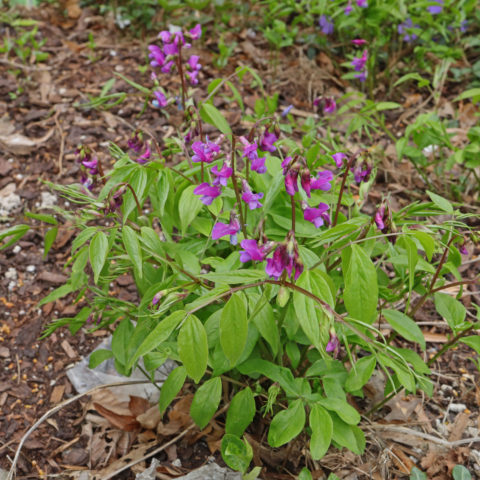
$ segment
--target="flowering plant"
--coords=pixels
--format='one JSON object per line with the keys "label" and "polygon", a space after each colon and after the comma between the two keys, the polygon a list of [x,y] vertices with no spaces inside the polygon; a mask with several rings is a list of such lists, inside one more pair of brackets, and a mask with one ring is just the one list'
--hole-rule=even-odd
{"label": "flowering plant", "polygon": [[[311,458],[320,459],[332,443],[360,454],[366,445],[358,411],[347,400],[348,396],[360,397],[375,370],[383,379],[386,398],[401,390],[433,392],[429,367],[445,349],[425,363],[421,355],[427,343],[414,318],[428,299],[434,298],[436,309],[453,331],[446,349],[461,340],[478,349],[477,337],[468,335],[478,324],[468,320],[462,303],[441,291],[473,282],[460,277],[461,254],[468,253],[467,227],[460,212],[443,198],[430,191],[431,203],[415,202],[396,211],[386,197],[374,212],[364,211],[366,194],[376,175],[375,158],[370,150],[336,151],[310,139],[298,144],[282,133],[280,115],[256,118],[245,132],[235,132],[212,102],[219,89],[228,84],[241,107],[241,97],[230,79],[211,81],[205,101],[195,103],[187,84],[202,85],[198,57],[183,58],[187,35],[180,32],[161,32],[160,44],[149,47],[154,84],[148,94],[153,109],[167,109],[178,103],[185,117],[177,138],[164,142],[138,131],[129,139],[127,152],[112,144],[110,152],[116,163],[108,171],[96,153],[84,146],[76,150],[82,177],[72,186],[51,185],[77,207],[68,210],[56,209],[56,215],[30,214],[31,218],[51,225],[44,242],[47,255],[62,217],[79,229],[71,248],[69,281],[42,299],[42,305],[72,293],[80,309],[75,317],[56,320],[45,333],[67,324],[72,332],[108,327],[113,329],[112,351],[100,350],[91,357],[91,367],[112,356],[118,371],[128,376],[141,359],[149,375],[169,358],[178,363],[162,387],[159,406],[163,414],[187,381],[197,385],[190,412],[198,428],[204,428],[223,402],[229,403],[221,451],[227,464],[246,472],[252,458],[251,446],[240,439],[255,417],[262,414],[269,419],[268,444],[279,448],[309,428]],[[172,102],[157,83],[157,71],[171,72],[174,66],[181,79],[179,102]],[[134,276],[139,301],[125,301],[111,293],[110,286],[126,272]],[[0,234],[6,248],[28,231],[29,225],[17,225]],[[198,25],[188,32],[193,40],[202,34]],[[331,99],[320,99],[326,108],[333,108]],[[236,72],[239,80],[250,70],[245,68]],[[216,130],[207,138],[205,124]],[[442,223],[428,219],[446,215]]]}

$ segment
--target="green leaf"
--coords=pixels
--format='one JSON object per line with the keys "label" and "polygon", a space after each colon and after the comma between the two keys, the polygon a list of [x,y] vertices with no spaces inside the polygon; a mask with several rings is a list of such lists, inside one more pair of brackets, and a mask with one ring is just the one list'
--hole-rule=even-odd
{"label": "green leaf", "polygon": [[370,356],[364,357],[355,362],[352,367],[348,375],[345,385],[345,389],[349,392],[354,392],[361,389],[369,380],[375,368],[376,364],[376,360],[375,356],[371,355]]}
{"label": "green leaf", "polygon": [[332,438],[336,443],[349,449],[354,453],[361,456],[365,448],[365,438],[361,429],[354,425],[350,425],[341,420],[336,414],[332,414],[333,426],[333,431]]}
{"label": "green leaf", "polygon": [[371,259],[361,247],[357,245],[352,245],[350,258],[347,265],[348,248],[342,252],[342,265],[345,283],[344,298],[345,307],[350,315],[354,318],[370,324],[375,321],[378,298],[378,288],[377,273],[374,265]]}
{"label": "green leaf", "polygon": [[196,187],[195,185],[190,185],[181,194],[178,207],[182,233],[184,235],[188,227],[197,216],[201,209],[203,204],[201,202],[199,196],[194,194],[193,192]]}
{"label": "green leaf", "polygon": [[256,480],[261,472],[262,468],[258,466],[256,467],[254,467],[248,474],[246,473],[243,474],[242,480]]}
{"label": "green leaf", "polygon": [[406,339],[419,344],[424,351],[426,347],[424,335],[418,325],[409,317],[403,313],[395,310],[387,309],[382,311],[383,316],[396,332]]}
{"label": "green leaf", "polygon": [[347,402],[339,398],[323,398],[317,401],[321,406],[325,407],[327,410],[335,412],[343,421],[351,425],[357,425],[360,421],[360,415],[354,407],[353,407]]}
{"label": "green leaf", "polygon": [[208,359],[208,345],[206,332],[204,327],[200,320],[195,315],[189,315],[185,322],[181,328],[177,340],[179,356],[185,367],[189,376],[197,383],[200,381],[206,370]]}
{"label": "green leaf", "polygon": [[466,310],[462,303],[448,294],[438,292],[434,294],[435,307],[437,311],[454,331],[463,324],[466,316]]}
{"label": "green leaf", "polygon": [[73,240],[72,244],[72,248],[71,250],[73,254],[78,248],[79,248],[87,242],[97,231],[97,227],[87,227],[79,233],[77,237]]}
{"label": "green leaf", "polygon": [[470,480],[473,478],[472,477],[470,473],[464,466],[460,465],[457,465],[453,468],[452,472],[454,480]]}
{"label": "green leaf", "polygon": [[[298,320],[303,331],[312,344],[320,351],[324,351],[320,341],[320,327],[314,300],[300,292],[295,290],[293,293],[293,303]],[[309,271],[304,271],[297,281],[297,285],[308,291],[312,290]]]}
{"label": "green leaf", "polygon": [[410,476],[410,480],[428,480],[428,479],[427,475],[416,467],[414,466],[411,471]]}
{"label": "green leaf", "polygon": [[122,366],[126,366],[128,358],[128,345],[134,331],[134,327],[131,322],[128,318],[124,318],[118,325],[115,329],[112,339],[111,347],[113,354],[115,358]]}
{"label": "green leaf", "polygon": [[203,121],[210,124],[214,126],[221,132],[226,135],[230,135],[232,133],[229,125],[227,121],[219,110],[211,104],[207,103],[203,103],[200,109],[200,115]]}
{"label": "green leaf", "polygon": [[90,262],[94,273],[94,282],[97,284],[101,272],[105,263],[108,253],[108,240],[106,236],[103,232],[100,231],[95,234],[90,244],[89,253]]}
{"label": "green leaf", "polygon": [[58,227],[56,227],[49,229],[46,233],[44,239],[44,253],[43,258],[45,259],[48,254],[48,253],[56,239],[58,231]]}
{"label": "green leaf", "polygon": [[463,92],[458,96],[453,100],[455,101],[459,101],[468,98],[480,97],[480,88],[473,88]]}
{"label": "green leaf", "polygon": [[151,93],[150,89],[139,84],[131,80],[118,72],[114,72],[115,75],[119,77],[128,84],[136,89],[149,96]]}
{"label": "green leaf", "polygon": [[199,387],[195,394],[191,405],[190,412],[192,418],[199,428],[204,429],[215,413],[221,400],[222,386],[221,379],[219,376],[208,380]]}
{"label": "green leaf", "polygon": [[38,220],[42,222],[54,225],[58,225],[58,221],[56,219],[53,215],[43,214],[38,214],[30,212],[25,212],[25,217],[30,218]]}
{"label": "green leaf", "polygon": [[275,358],[280,347],[280,337],[279,330],[276,323],[273,308],[264,297],[257,297],[257,302],[256,309],[250,302],[250,310],[255,309],[251,314],[250,321],[252,321],[257,328],[263,338],[267,341],[271,348]]}
{"label": "green leaf", "polygon": [[313,480],[313,478],[310,471],[305,467],[303,467],[298,476],[298,480]]}
{"label": "green leaf", "polygon": [[5,229],[0,232],[0,240],[4,240],[5,238],[10,237],[9,240],[4,243],[0,246],[0,250],[6,249],[10,246],[15,243],[27,233],[31,228],[27,225],[21,224]]}
{"label": "green leaf", "polygon": [[174,399],[179,392],[183,386],[185,382],[187,373],[184,366],[179,366],[172,370],[163,384],[160,391],[159,409],[162,416],[166,409]]}
{"label": "green leaf", "polygon": [[204,279],[209,280],[215,283],[241,284],[250,283],[264,279],[266,275],[264,269],[261,270],[243,269],[241,270],[233,270],[227,273],[219,272],[213,272],[201,275],[198,275],[198,277]]}
{"label": "green leaf", "polygon": [[168,339],[174,330],[186,316],[186,312],[182,310],[177,310],[159,322],[156,326],[147,336],[139,346],[134,355],[129,362],[128,367],[131,367],[138,358],[152,351]]}
{"label": "green leaf", "polygon": [[435,248],[435,242],[433,238],[427,233],[420,231],[415,231],[413,234],[421,244],[425,252],[428,261],[431,262],[432,258]]}
{"label": "green leaf", "polygon": [[110,350],[103,349],[99,349],[92,352],[89,358],[89,367],[90,369],[94,369],[103,362],[108,359],[113,357],[113,352]]}
{"label": "green leaf", "polygon": [[246,440],[243,441],[235,435],[225,434],[223,438],[222,437],[221,450],[222,458],[227,465],[234,470],[245,473],[248,468],[253,457],[253,452],[251,447]]}
{"label": "green leaf", "polygon": [[138,277],[142,279],[143,274],[142,261],[142,254],[137,234],[134,231],[130,226],[124,224],[122,231],[122,239],[127,253],[133,264],[134,269]]}
{"label": "green leaf", "polygon": [[454,212],[452,204],[449,201],[442,197],[434,193],[427,190],[426,192],[434,204],[436,205],[442,210],[450,214],[453,214]]}
{"label": "green leaf", "polygon": [[331,442],[333,431],[333,423],[331,417],[325,409],[320,404],[314,404],[311,409],[309,418],[309,422],[312,432],[310,443],[310,449],[313,460],[320,460],[326,453]]}
{"label": "green leaf", "polygon": [[268,443],[273,447],[279,447],[287,443],[300,434],[304,427],[306,418],[305,417],[305,409],[301,399],[297,399],[290,403],[288,408],[277,413],[272,420],[270,426],[268,434]]}
{"label": "green leaf", "polygon": [[228,434],[232,434],[239,437],[242,436],[245,430],[252,421],[256,412],[256,407],[253,394],[250,388],[246,387],[245,389],[241,390],[235,394],[231,401],[231,403],[226,416],[225,431]]}
{"label": "green leaf", "polygon": [[235,365],[242,354],[247,340],[248,328],[247,310],[244,297],[239,291],[231,296],[223,309],[220,321],[220,341],[223,352],[230,362],[231,366]]}
{"label": "green leaf", "polygon": [[394,102],[380,102],[375,104],[375,110],[378,111],[388,110],[402,108],[402,105],[399,104]]}
{"label": "green leaf", "polygon": [[67,283],[67,284],[61,286],[51,292],[38,303],[38,307],[40,307],[45,304],[55,301],[58,299],[63,297],[75,290],[75,289],[72,285]]}
{"label": "green leaf", "polygon": [[480,355],[480,335],[476,335],[472,336],[466,337],[460,339],[460,341],[464,343],[470,347],[477,352],[478,355]]}

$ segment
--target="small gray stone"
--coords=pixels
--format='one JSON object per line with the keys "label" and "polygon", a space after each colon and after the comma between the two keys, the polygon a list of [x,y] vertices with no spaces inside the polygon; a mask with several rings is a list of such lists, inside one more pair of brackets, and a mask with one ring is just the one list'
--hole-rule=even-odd
{"label": "small gray stone", "polygon": [[241,480],[242,476],[240,472],[235,472],[227,468],[223,468],[215,463],[211,463],[205,465],[198,469],[193,471],[186,475],[181,477],[178,477],[177,480],[203,480],[207,479],[212,480]]}

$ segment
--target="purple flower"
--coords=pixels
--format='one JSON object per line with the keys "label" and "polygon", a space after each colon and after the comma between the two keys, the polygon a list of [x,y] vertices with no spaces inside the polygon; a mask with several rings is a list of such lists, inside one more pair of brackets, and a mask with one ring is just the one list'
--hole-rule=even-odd
{"label": "purple flower", "polygon": [[197,141],[192,144],[192,150],[194,151],[195,155],[192,156],[192,162],[202,162],[211,163],[216,155],[220,150],[220,146],[213,142],[210,142],[207,137],[206,142]]}
{"label": "purple flower", "polygon": [[410,32],[414,28],[420,28],[417,24],[414,26],[411,18],[407,18],[404,22],[399,24],[397,28],[398,33],[402,35],[403,33],[403,40],[408,43],[413,41],[417,39],[418,37],[415,33]]}
{"label": "purple flower", "polygon": [[200,58],[198,55],[191,55],[187,63],[190,68],[193,71],[202,69],[201,68],[201,64],[198,63]]}
{"label": "purple flower", "polygon": [[325,15],[321,15],[319,19],[319,25],[321,29],[322,33],[326,34],[324,35],[329,35],[333,34],[334,30],[334,25],[332,22],[332,18]]}
{"label": "purple flower", "polygon": [[386,211],[385,205],[381,205],[383,206],[380,206],[375,215],[374,220],[376,224],[378,229],[383,233],[385,233],[386,227],[385,223],[387,219],[386,214],[385,215]]}
{"label": "purple flower", "polygon": [[433,15],[436,15],[441,13],[443,9],[444,0],[436,0],[432,6],[427,7],[428,12]]}
{"label": "purple flower", "polygon": [[323,112],[326,114],[330,114],[335,112],[336,110],[336,103],[334,98],[332,97],[328,97],[324,99],[324,103]]}
{"label": "purple flower", "polygon": [[294,269],[295,271],[294,279],[297,280],[303,270],[304,266],[299,257],[297,243],[292,233],[290,233],[285,241],[277,246],[272,257],[267,259],[267,262],[265,270],[268,275],[278,280],[285,270],[289,278],[291,276]]}
{"label": "purple flower", "polygon": [[241,241],[241,246],[244,250],[240,250],[240,260],[243,264],[251,260],[254,261],[263,261],[265,253],[263,248],[258,246],[257,241],[253,239],[245,239]]}
{"label": "purple flower", "polygon": [[254,194],[245,180],[243,180],[242,183],[243,189],[242,200],[246,202],[251,210],[262,207],[262,205],[259,201],[264,195],[262,192]]}
{"label": "purple flower", "polygon": [[224,163],[221,168],[222,169],[218,170],[218,166],[216,165],[211,169],[211,173],[216,176],[215,177],[212,183],[212,184],[216,186],[221,185],[226,186],[227,184],[227,179],[230,178],[233,172],[232,168],[227,165],[227,163]]}
{"label": "purple flower", "polygon": [[366,8],[368,7],[368,3],[367,0],[356,0],[357,6],[362,8]]}
{"label": "purple flower", "polygon": [[158,292],[157,292],[152,299],[152,305],[157,305],[163,296],[164,296],[165,292],[166,291],[162,290]]}
{"label": "purple flower", "polygon": [[163,50],[165,55],[168,56],[173,56],[178,54],[179,50],[178,44],[173,42],[172,43],[168,43],[164,44],[164,46]]}
{"label": "purple flower", "polygon": [[464,243],[458,247],[459,252],[463,255],[469,255],[469,253],[465,245],[465,243]]}
{"label": "purple flower", "polygon": [[282,162],[281,167],[282,165],[283,171],[283,175],[285,176],[289,168],[289,166],[292,160],[292,158],[291,156],[287,156]]}
{"label": "purple flower", "polygon": [[331,182],[333,179],[333,173],[327,170],[318,172],[317,177],[311,181],[311,189],[327,191],[331,189]]}
{"label": "purple flower", "polygon": [[468,27],[468,20],[462,20],[460,24],[460,32],[464,33],[465,32],[467,31]]}
{"label": "purple flower", "polygon": [[96,156],[93,157],[92,158],[90,154],[87,154],[83,160],[81,162],[84,167],[88,169],[88,171],[91,175],[95,175],[98,174],[98,160]]}
{"label": "purple flower", "polygon": [[311,177],[310,172],[308,168],[304,168],[302,171],[300,181],[301,179],[301,185],[308,197],[310,197],[311,185]]}
{"label": "purple flower", "polygon": [[368,59],[368,51],[365,49],[363,52],[361,57],[357,57],[353,59],[351,63],[354,68],[354,70],[358,72],[362,71],[365,67],[366,63]]}
{"label": "purple flower", "polygon": [[191,85],[197,85],[198,83],[198,70],[193,70],[195,71],[189,72],[187,70],[186,75],[189,79]]}
{"label": "purple flower", "polygon": [[368,74],[367,73],[366,71],[361,71],[363,72],[357,73],[353,76],[358,79],[361,82],[365,82]]}
{"label": "purple flower", "polygon": [[351,12],[352,12],[353,8],[351,4],[351,0],[349,0],[349,1],[346,7],[345,6],[344,14],[348,16]]}
{"label": "purple flower", "polygon": [[260,148],[264,151],[275,152],[276,148],[273,144],[279,139],[275,133],[266,131],[260,140]]}
{"label": "purple flower", "polygon": [[366,162],[363,161],[358,163],[354,166],[351,169],[354,175],[355,182],[359,185],[362,181],[366,181],[369,179],[372,169],[372,165]]}
{"label": "purple flower", "polygon": [[286,191],[289,195],[293,196],[297,191],[298,193],[298,184],[297,180],[298,178],[299,172],[298,168],[293,167],[289,169],[288,170],[285,176],[285,185]]}
{"label": "purple flower", "polygon": [[338,338],[335,333],[335,331],[331,330],[330,333],[330,337],[329,341],[326,346],[326,352],[330,353],[333,352],[333,356],[336,358],[338,356],[340,349],[340,343]]}
{"label": "purple flower", "polygon": [[347,157],[344,153],[340,152],[338,152],[334,154],[333,153],[332,157],[334,160],[337,167],[337,168],[341,168],[343,165],[343,160],[347,158]]}
{"label": "purple flower", "polygon": [[147,141],[145,144],[145,150],[143,154],[139,157],[136,160],[137,163],[142,164],[147,163],[151,156],[151,153],[150,142]]}
{"label": "purple flower", "polygon": [[287,106],[283,111],[281,115],[283,118],[287,116],[290,112],[293,107],[293,104],[291,104]]}
{"label": "purple flower", "polygon": [[197,24],[196,26],[189,30],[189,33],[192,39],[195,40],[201,38],[202,33],[202,29],[201,24]]}
{"label": "purple flower", "polygon": [[153,67],[161,67],[164,65],[165,61],[165,56],[161,48],[156,45],[150,45],[149,44],[148,49],[150,52],[148,56],[151,59],[150,64]]}
{"label": "purple flower", "polygon": [[130,149],[137,153],[140,153],[141,149],[142,149],[144,144],[143,140],[143,136],[139,131],[135,131],[134,135],[128,140],[127,144],[129,149]]}
{"label": "purple flower", "polygon": [[201,202],[206,205],[210,205],[216,197],[218,197],[221,193],[221,186],[211,186],[205,182],[196,187],[194,190],[194,194],[202,196]]}
{"label": "purple flower", "polygon": [[314,208],[310,207],[303,202],[301,207],[304,207],[304,219],[314,224],[315,227],[318,228],[326,223],[326,224],[330,224],[330,218],[328,213],[326,213],[329,208],[328,204],[322,203],[319,204],[318,208]]}
{"label": "purple flower", "polygon": [[353,39],[351,42],[352,44],[356,46],[360,46],[364,45],[368,43],[365,39]]}
{"label": "purple flower", "polygon": [[93,189],[94,183],[93,179],[84,174],[82,174],[80,181],[80,182],[86,189],[91,191]]}
{"label": "purple flower", "polygon": [[212,239],[215,240],[227,235],[230,235],[230,241],[232,245],[236,245],[237,241],[236,240],[236,236],[240,228],[240,224],[237,218],[233,214],[230,223],[226,224],[221,222],[217,222],[214,226],[212,232]]}
{"label": "purple flower", "polygon": [[171,69],[174,64],[173,60],[171,60],[169,61],[163,65],[161,69],[162,73],[170,73]]}
{"label": "purple flower", "polygon": [[318,97],[314,99],[313,104],[314,107],[318,107],[322,101],[323,99],[323,97]]}
{"label": "purple flower", "polygon": [[252,171],[255,171],[260,174],[266,173],[267,169],[265,165],[265,162],[266,158],[264,157],[258,157],[258,155],[252,160],[251,167]]}
{"label": "purple flower", "polygon": [[172,34],[168,31],[164,30],[165,31],[161,31],[158,35],[158,39],[159,37],[164,43],[168,43],[170,42],[172,38]]}
{"label": "purple flower", "polygon": [[154,94],[155,98],[152,102],[153,106],[157,108],[163,108],[167,106],[168,102],[165,95],[160,91],[154,91]]}

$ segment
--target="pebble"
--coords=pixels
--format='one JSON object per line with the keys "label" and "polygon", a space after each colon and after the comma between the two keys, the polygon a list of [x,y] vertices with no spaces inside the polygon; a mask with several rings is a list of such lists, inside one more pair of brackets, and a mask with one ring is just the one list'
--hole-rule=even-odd
{"label": "pebble", "polygon": [[15,193],[16,185],[13,183],[9,184],[0,191],[0,217],[7,216],[12,212],[21,207],[21,201],[20,196]]}
{"label": "pebble", "polygon": [[49,208],[56,204],[57,202],[57,196],[50,193],[51,192],[47,192],[43,191],[45,192],[41,192],[41,203],[40,208]]}
{"label": "pebble", "polygon": [[455,412],[453,413],[458,413],[463,411],[467,408],[465,404],[457,403],[451,403],[448,407],[448,411]]}
{"label": "pebble", "polygon": [[18,275],[16,269],[13,267],[9,267],[6,273],[5,274],[5,278],[8,280],[16,281],[18,277]]}
{"label": "pebble", "polygon": [[15,245],[15,246],[12,251],[13,251],[14,254],[18,254],[21,250],[21,246],[19,245]]}
{"label": "pebble", "polygon": [[26,271],[30,273],[34,273],[36,270],[36,266],[34,265],[29,265],[26,267]]}

